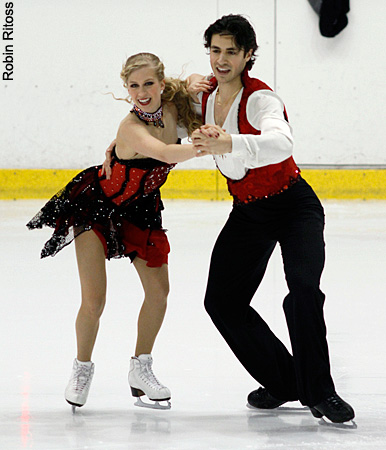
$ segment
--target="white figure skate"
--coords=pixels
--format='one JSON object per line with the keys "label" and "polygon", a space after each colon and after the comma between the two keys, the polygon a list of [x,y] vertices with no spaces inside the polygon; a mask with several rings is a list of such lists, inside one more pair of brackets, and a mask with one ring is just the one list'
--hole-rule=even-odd
{"label": "white figure skate", "polygon": [[[152,371],[152,356],[149,354],[143,354],[136,357],[132,357],[130,361],[129,382],[131,389],[132,395],[137,398],[135,405],[137,406],[155,409],[171,409],[171,404],[170,402],[171,394],[170,390],[159,382]],[[152,404],[143,402],[141,398],[145,394],[150,400],[156,402]],[[166,404],[161,404],[162,401],[166,401]]]}
{"label": "white figure skate", "polygon": [[65,398],[68,403],[72,406],[72,412],[75,413],[76,407],[82,407],[86,403],[90,387],[94,372],[94,363],[90,362],[84,363],[80,362],[75,358],[73,365],[71,376],[65,391]]}

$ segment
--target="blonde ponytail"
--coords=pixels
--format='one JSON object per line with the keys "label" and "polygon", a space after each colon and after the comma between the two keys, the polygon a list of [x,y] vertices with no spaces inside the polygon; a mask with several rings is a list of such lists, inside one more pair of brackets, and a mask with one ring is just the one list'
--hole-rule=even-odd
{"label": "blonde ponytail", "polygon": [[178,124],[181,125],[187,129],[189,136],[196,129],[202,125],[201,118],[196,113],[194,109],[193,102],[187,91],[187,82],[184,80],[173,78],[165,78],[165,88],[161,97],[163,101],[172,102],[176,105],[178,113]]}

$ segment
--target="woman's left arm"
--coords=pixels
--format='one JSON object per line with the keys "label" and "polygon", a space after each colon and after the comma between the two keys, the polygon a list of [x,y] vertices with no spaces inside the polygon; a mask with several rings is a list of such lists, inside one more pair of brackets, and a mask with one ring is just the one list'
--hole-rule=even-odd
{"label": "woman's left arm", "polygon": [[202,92],[208,92],[212,89],[212,85],[206,76],[198,74],[192,74],[186,79],[187,83],[187,91],[195,103],[200,103],[200,99],[198,98],[198,94]]}

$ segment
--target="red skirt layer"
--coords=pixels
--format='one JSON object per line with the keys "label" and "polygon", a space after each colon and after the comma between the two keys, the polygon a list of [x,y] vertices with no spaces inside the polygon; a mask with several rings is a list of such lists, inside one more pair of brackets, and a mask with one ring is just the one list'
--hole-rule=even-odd
{"label": "red skirt layer", "polygon": [[[133,224],[124,220],[121,229],[121,241],[125,249],[122,256],[127,256],[133,261],[136,256],[146,261],[148,267],[160,267],[164,264],[168,264],[168,255],[170,251],[169,243],[166,234],[164,230],[153,230],[149,229],[143,230],[137,227]],[[104,248],[105,253],[107,258],[108,251],[107,244],[102,228],[99,224],[95,224],[92,228],[100,240]]]}

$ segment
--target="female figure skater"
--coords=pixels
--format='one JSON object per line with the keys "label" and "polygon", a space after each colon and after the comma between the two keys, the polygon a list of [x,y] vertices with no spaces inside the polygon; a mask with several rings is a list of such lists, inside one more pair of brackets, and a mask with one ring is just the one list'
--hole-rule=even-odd
{"label": "female figure skater", "polygon": [[[65,187],[54,196],[26,226],[31,229],[47,226],[54,228],[53,234],[42,250],[41,257],[53,256],[74,239],[82,294],[82,302],[76,321],[77,357],[74,361],[71,377],[65,392],[65,398],[74,408],[83,406],[86,402],[94,370],[91,358],[106,297],[106,280],[105,259],[127,257],[131,259],[140,277],[145,296],[138,320],[138,333],[135,354],[130,361],[129,382],[133,396],[139,398],[135,405],[166,409],[170,408],[171,391],[158,381],[153,372],[151,352],[165,314],[169,288],[168,275],[168,254],[170,250],[167,238],[162,226],[161,215],[162,205],[159,188],[165,183],[168,174],[176,163],[195,157],[197,152],[192,145],[178,145],[177,125],[182,125],[190,135],[200,124],[193,110],[190,97],[186,90],[186,82],[177,79],[165,78],[163,65],[157,56],[147,53],[139,53],[128,58],[121,72],[121,77],[134,107],[121,123],[118,129],[111,167],[111,174],[108,180],[102,166],[91,167],[81,172]],[[139,396],[146,395],[155,404],[143,403]],[[158,403],[167,400],[167,405]]]}

